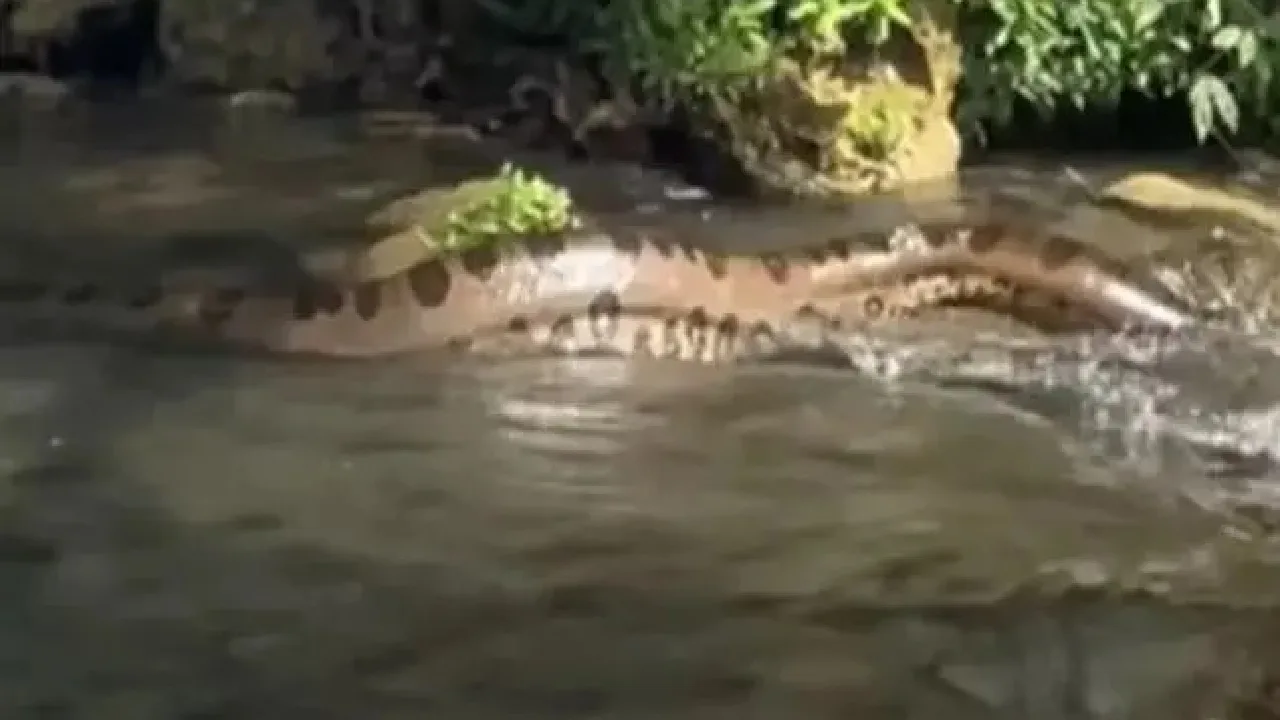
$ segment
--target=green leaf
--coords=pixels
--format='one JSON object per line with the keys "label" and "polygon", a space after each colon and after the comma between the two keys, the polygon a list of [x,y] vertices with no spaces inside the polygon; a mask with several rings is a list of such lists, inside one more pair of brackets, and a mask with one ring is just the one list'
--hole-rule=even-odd
{"label": "green leaf", "polygon": [[776,5],[777,0],[754,0],[754,2],[747,2],[739,0],[734,3],[734,7],[737,11],[754,18],[764,15],[773,11]]}
{"label": "green leaf", "polygon": [[1222,24],[1222,13],[1221,0],[1206,0],[1202,12],[1202,23],[1203,29],[1209,31],[1215,30]]}
{"label": "green leaf", "polygon": [[1227,85],[1222,79],[1215,75],[1205,73],[1197,76],[1191,85],[1188,96],[1193,125],[1198,141],[1203,142],[1209,137],[1219,119],[1228,130],[1233,132],[1238,128],[1239,112],[1238,106]]}
{"label": "green leaf", "polygon": [[1250,30],[1243,33],[1238,44],[1236,45],[1237,63],[1240,68],[1248,68],[1253,65],[1257,58],[1259,47],[1258,37],[1255,31]]}
{"label": "green leaf", "polygon": [[1217,116],[1229,132],[1234,133],[1239,130],[1240,111],[1238,103],[1225,84],[1219,79],[1216,86],[1221,90],[1215,90],[1211,96]]}
{"label": "green leaf", "polygon": [[1158,0],[1147,0],[1146,2],[1142,2],[1135,15],[1133,23],[1134,29],[1139,32],[1151,28],[1160,20],[1164,10],[1164,4]]}
{"label": "green leaf", "polygon": [[1244,34],[1243,30],[1239,26],[1233,25],[1227,25],[1218,29],[1213,35],[1211,39],[1211,44],[1214,48],[1221,49],[1230,49],[1236,47]]}

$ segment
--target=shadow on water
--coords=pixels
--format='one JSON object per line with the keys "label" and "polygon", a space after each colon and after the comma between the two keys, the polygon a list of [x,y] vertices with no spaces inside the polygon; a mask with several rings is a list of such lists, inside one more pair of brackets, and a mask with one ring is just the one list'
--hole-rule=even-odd
{"label": "shadow on water", "polygon": [[351,365],[295,364],[65,342],[0,348],[0,458],[5,466],[0,563],[0,706],[6,718],[546,718],[1160,718],[1264,717],[1232,704],[1236,695],[1260,696],[1273,628],[1274,569],[1255,545],[1224,531],[1223,516],[1178,494],[1179,468],[1162,466],[1163,486],[1142,468],[1108,461],[1062,429],[982,393],[791,366],[725,369],[595,360],[442,366],[403,361]]}

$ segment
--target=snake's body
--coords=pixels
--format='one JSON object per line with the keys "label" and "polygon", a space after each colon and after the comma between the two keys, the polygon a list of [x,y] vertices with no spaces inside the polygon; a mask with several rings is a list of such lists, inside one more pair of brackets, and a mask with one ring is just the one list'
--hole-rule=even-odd
{"label": "snake's body", "polygon": [[1190,316],[1157,287],[1148,287],[1080,242],[991,224],[934,226],[886,235],[861,235],[778,252],[718,254],[654,236],[620,240],[589,230],[564,238],[527,239],[460,253],[425,258],[388,277],[344,284],[304,275],[290,279],[180,288],[158,283],[118,289],[86,282],[0,281],[0,315],[38,323],[70,319],[127,334],[194,337],[231,347],[282,354],[361,358],[437,348],[506,349],[558,352],[604,352],[710,361],[730,360],[769,346],[781,326],[803,318],[829,323],[890,318],[941,305],[968,304],[1026,317],[1039,326],[1119,329],[1130,326],[1174,328],[1190,323]]}

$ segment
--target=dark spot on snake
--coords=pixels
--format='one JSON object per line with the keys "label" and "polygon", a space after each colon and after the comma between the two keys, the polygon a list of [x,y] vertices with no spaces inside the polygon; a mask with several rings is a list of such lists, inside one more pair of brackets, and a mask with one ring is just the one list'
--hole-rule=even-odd
{"label": "dark spot on snake", "polygon": [[497,248],[492,243],[481,246],[473,247],[464,251],[461,256],[461,264],[468,273],[482,280],[488,280],[491,276],[499,261],[499,254]]}
{"label": "dark spot on snake", "polygon": [[952,243],[955,238],[955,231],[950,228],[934,226],[930,226],[921,228],[921,234],[927,246],[933,249],[938,249],[946,246]]}
{"label": "dark spot on snake", "polygon": [[65,289],[61,296],[61,300],[68,305],[82,305],[91,302],[99,297],[103,294],[102,289],[92,283],[86,282],[74,285]]}
{"label": "dark spot on snake", "polygon": [[848,238],[833,238],[827,244],[827,250],[830,254],[834,255],[842,260],[847,260],[852,256],[853,248],[853,244]]}
{"label": "dark spot on snake", "polygon": [[766,321],[761,320],[753,323],[747,332],[746,339],[750,345],[750,352],[759,355],[777,351],[780,345],[777,340],[775,328]]}
{"label": "dark spot on snake", "polygon": [[335,315],[341,311],[346,301],[345,292],[333,283],[326,281],[317,281],[316,286],[316,305],[319,310],[331,315]]}
{"label": "dark spot on snake", "polygon": [[1050,304],[1053,310],[1066,318],[1074,314],[1074,304],[1067,296],[1060,294],[1054,294],[1051,298]]}
{"label": "dark spot on snake", "polygon": [[727,314],[717,324],[716,329],[717,333],[726,337],[733,337],[738,335],[741,330],[741,323],[737,316],[732,314]]}
{"label": "dark spot on snake", "polygon": [[681,259],[687,262],[696,263],[698,258],[697,248],[687,242],[663,235],[654,235],[647,238],[649,245],[664,258],[673,259]]}
{"label": "dark spot on snake", "polygon": [[790,276],[790,263],[786,257],[777,253],[769,253],[759,255],[759,260],[769,276],[776,283],[781,284],[787,282]]}
{"label": "dark spot on snake", "polygon": [[304,321],[311,320],[319,311],[317,294],[319,289],[315,282],[304,282],[295,289],[292,300],[292,315],[295,320]]}
{"label": "dark spot on snake", "polygon": [[645,237],[646,244],[656,252],[665,258],[669,258],[673,256],[676,243],[668,237],[663,235],[650,235]]}
{"label": "dark spot on snake", "polygon": [[382,305],[382,285],[380,281],[370,281],[362,283],[355,288],[353,295],[354,306],[358,316],[367,321],[373,319],[378,313]]}
{"label": "dark spot on snake", "polygon": [[703,329],[711,326],[711,318],[704,308],[700,307],[696,307],[688,312],[685,319],[690,329]]}
{"label": "dark spot on snake", "polygon": [[990,251],[1002,242],[1005,233],[1003,229],[995,225],[981,225],[968,231],[967,247],[975,253],[985,253]]}
{"label": "dark spot on snake", "polygon": [[554,338],[561,339],[572,334],[574,323],[573,315],[565,314],[558,317],[549,327],[550,335]]}
{"label": "dark spot on snake", "polygon": [[450,337],[445,342],[445,348],[450,351],[457,352],[463,352],[471,348],[474,343],[474,339],[467,337]]}
{"label": "dark spot on snake", "polygon": [[451,279],[449,270],[441,259],[435,258],[415,265],[407,269],[407,280],[410,288],[417,302],[424,308],[433,308],[441,306],[448,298],[451,286]]}
{"label": "dark spot on snake", "polygon": [[885,312],[885,303],[882,297],[873,293],[867,297],[863,303],[863,312],[868,319],[877,319]]}
{"label": "dark spot on snake", "polygon": [[1039,253],[1040,260],[1047,270],[1055,270],[1064,266],[1077,257],[1081,252],[1082,247],[1078,242],[1062,236],[1055,235],[1046,239]]}
{"label": "dark spot on snake", "polygon": [[51,289],[47,283],[32,281],[15,280],[11,282],[0,283],[0,303],[23,303],[35,301],[47,295]]}
{"label": "dark spot on snake", "polygon": [[702,249],[687,241],[682,241],[677,243],[678,248],[686,261],[692,263],[697,263],[699,259],[705,253]]}
{"label": "dark spot on snake", "polygon": [[832,321],[830,317],[811,304],[805,304],[796,310],[792,316],[792,321],[805,331],[818,332],[832,327]]}
{"label": "dark spot on snake", "polygon": [[723,279],[727,274],[727,259],[723,254],[706,251],[702,252],[702,259],[705,266],[711,275],[718,280]]}
{"label": "dark spot on snake", "polygon": [[617,293],[611,290],[603,290],[594,297],[587,305],[587,315],[592,321],[605,317],[613,318],[620,315],[622,308],[620,299]]}
{"label": "dark spot on snake", "polygon": [[1035,291],[1018,284],[1011,283],[1005,292],[1005,296],[1009,305],[1015,309],[1031,310],[1038,306],[1043,307],[1043,304],[1039,301],[1043,300],[1043,295]]}
{"label": "dark spot on snake", "polygon": [[795,345],[810,348],[823,346],[829,343],[828,331],[832,328],[829,318],[811,305],[805,305],[794,312],[789,320],[787,333],[788,345]]}
{"label": "dark spot on snake", "polygon": [[512,333],[528,333],[530,330],[530,323],[527,317],[518,316],[510,319],[505,330]]}

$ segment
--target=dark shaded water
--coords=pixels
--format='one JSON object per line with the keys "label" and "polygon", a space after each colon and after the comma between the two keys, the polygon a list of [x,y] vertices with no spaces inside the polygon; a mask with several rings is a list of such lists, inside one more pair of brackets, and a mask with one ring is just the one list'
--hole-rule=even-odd
{"label": "dark shaded water", "polygon": [[[899,334],[847,339],[853,370],[788,364],[730,368],[589,360],[450,365],[414,360],[341,366],[171,355],[76,342],[0,348],[0,710],[5,718],[799,718],[1252,718],[1236,699],[1266,694],[1261,670],[1272,666],[1280,550],[1267,534],[1274,497],[1274,387],[1247,379],[1280,377],[1263,340],[1231,337],[1152,354],[1139,344],[1084,338],[1018,344],[1012,338]],[[330,202],[341,195],[360,207],[458,166],[366,144],[309,127],[254,131],[295,140],[295,150],[249,160],[246,148],[290,147],[258,139],[196,160],[163,149],[127,148],[149,168],[206,168],[171,205],[140,205],[113,226],[109,193],[138,186],[139,171],[93,143],[100,183],[75,212],[11,199],[12,237],[169,242],[189,226],[208,239],[243,231],[302,240],[330,238],[354,224]],[[87,174],[73,144],[45,136],[26,141],[5,170],[35,197],[64,198]],[[601,203],[663,204],[660,181],[602,183],[620,169],[594,169],[595,184],[630,189]],[[234,211],[272,187],[296,200]],[[209,195],[191,187],[249,187]]]}

